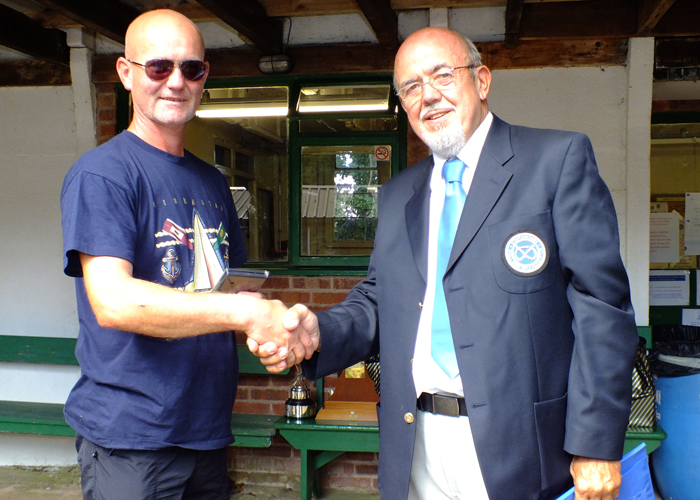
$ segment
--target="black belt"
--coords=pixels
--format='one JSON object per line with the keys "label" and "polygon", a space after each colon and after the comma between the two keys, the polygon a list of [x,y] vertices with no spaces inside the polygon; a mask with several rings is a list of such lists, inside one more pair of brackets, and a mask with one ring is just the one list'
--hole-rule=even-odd
{"label": "black belt", "polygon": [[421,393],[417,401],[417,405],[418,409],[435,414],[457,417],[460,416],[468,416],[466,404],[463,397],[457,397],[426,393]]}

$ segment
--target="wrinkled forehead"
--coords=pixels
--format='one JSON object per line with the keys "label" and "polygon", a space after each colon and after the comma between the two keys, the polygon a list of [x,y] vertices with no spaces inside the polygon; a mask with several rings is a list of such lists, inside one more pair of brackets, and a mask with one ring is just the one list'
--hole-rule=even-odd
{"label": "wrinkled forehead", "polygon": [[430,40],[425,43],[419,39],[407,45],[402,46],[396,57],[394,69],[395,82],[399,87],[416,80],[432,75],[441,69],[447,67],[451,68],[464,65],[467,55],[466,51],[462,47],[448,39],[443,41],[437,40]]}

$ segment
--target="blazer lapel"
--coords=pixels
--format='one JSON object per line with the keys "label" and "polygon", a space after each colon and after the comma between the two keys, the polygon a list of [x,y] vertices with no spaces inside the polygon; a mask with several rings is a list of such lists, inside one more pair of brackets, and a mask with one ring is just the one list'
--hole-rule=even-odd
{"label": "blazer lapel", "polygon": [[465,250],[493,208],[513,174],[502,166],[511,159],[513,155],[510,139],[510,126],[495,116],[481,153],[469,193],[466,200],[456,235],[447,269],[448,272],[458,258]]}
{"label": "blazer lapel", "polygon": [[410,243],[415,261],[424,282],[427,282],[428,227],[429,223],[430,175],[433,164],[432,155],[421,162],[410,168],[421,168],[424,170],[418,174],[413,185],[414,193],[407,203],[405,209],[406,224]]}

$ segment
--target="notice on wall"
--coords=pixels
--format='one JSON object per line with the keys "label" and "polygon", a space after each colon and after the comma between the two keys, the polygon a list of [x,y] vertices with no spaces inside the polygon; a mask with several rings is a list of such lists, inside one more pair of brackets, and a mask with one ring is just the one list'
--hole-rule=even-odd
{"label": "notice on wall", "polygon": [[674,213],[652,213],[650,216],[650,263],[674,263],[679,261],[679,221],[678,214]]}
{"label": "notice on wall", "polygon": [[685,249],[684,253],[687,255],[696,255],[700,254],[700,193],[686,193],[685,198]]}
{"label": "notice on wall", "polygon": [[690,270],[650,270],[649,294],[649,306],[688,306],[690,303]]}
{"label": "notice on wall", "polygon": [[682,309],[682,325],[691,326],[700,326],[700,309]]}

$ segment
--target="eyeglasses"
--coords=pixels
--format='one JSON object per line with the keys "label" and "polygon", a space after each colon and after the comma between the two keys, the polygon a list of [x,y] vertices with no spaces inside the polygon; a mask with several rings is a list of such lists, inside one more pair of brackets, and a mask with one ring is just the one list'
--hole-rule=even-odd
{"label": "eyeglasses", "polygon": [[461,66],[453,68],[443,68],[423,82],[413,82],[406,85],[398,90],[398,95],[404,100],[412,100],[419,97],[422,93],[424,85],[428,84],[438,91],[445,90],[451,87],[454,81],[458,77],[454,72],[460,69],[470,69],[480,66],[472,64],[472,65]]}
{"label": "eyeglasses", "polygon": [[131,63],[141,67],[144,69],[146,76],[152,80],[157,81],[163,80],[169,77],[172,73],[176,65],[179,68],[184,78],[190,81],[196,81],[202,78],[205,74],[209,66],[208,63],[197,60],[191,60],[181,61],[165,59],[156,59],[150,60],[143,64],[126,59]]}

